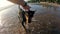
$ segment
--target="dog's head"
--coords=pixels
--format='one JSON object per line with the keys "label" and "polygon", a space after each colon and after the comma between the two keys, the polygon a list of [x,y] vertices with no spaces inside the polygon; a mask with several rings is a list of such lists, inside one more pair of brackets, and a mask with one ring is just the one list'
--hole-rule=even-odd
{"label": "dog's head", "polygon": [[35,11],[25,11],[25,16],[27,20],[28,18],[28,23],[32,23],[31,22],[33,15],[34,17]]}
{"label": "dog's head", "polygon": [[36,11],[28,11],[28,23],[31,23],[32,17],[34,16],[35,12]]}
{"label": "dog's head", "polygon": [[35,11],[29,11],[28,15],[29,13],[29,17],[33,17],[35,13]]}

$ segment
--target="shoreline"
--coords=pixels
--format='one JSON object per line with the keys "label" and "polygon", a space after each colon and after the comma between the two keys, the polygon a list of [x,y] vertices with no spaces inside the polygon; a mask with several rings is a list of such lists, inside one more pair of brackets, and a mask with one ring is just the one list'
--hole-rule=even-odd
{"label": "shoreline", "polygon": [[40,4],[44,5],[48,5],[58,7],[60,6],[60,4],[54,3],[44,2],[40,2]]}

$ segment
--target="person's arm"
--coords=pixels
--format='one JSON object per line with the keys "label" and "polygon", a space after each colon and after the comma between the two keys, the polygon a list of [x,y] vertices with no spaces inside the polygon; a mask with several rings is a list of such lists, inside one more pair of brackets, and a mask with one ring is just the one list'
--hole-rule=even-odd
{"label": "person's arm", "polygon": [[29,10],[31,8],[27,5],[26,4],[24,0],[7,0],[10,1],[13,3],[18,4],[22,6],[23,6],[24,9]]}
{"label": "person's arm", "polygon": [[24,6],[25,2],[24,0],[7,0],[13,3],[18,4]]}

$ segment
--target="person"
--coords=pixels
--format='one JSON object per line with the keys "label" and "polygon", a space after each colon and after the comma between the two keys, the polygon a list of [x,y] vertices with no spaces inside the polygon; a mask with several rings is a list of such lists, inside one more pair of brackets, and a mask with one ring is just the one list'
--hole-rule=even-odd
{"label": "person", "polygon": [[[30,24],[31,22],[31,20],[35,12],[30,10],[31,7],[28,5],[27,4],[24,0],[7,0],[12,2],[14,2],[12,3],[18,4],[22,12],[22,16],[21,14],[22,18],[22,24],[25,29],[26,29],[25,25],[24,24],[24,23],[27,24],[27,27],[29,22]],[[27,19],[25,15],[28,15],[28,19]],[[27,21],[28,23],[26,23]],[[28,27],[26,28],[28,29]]]}
{"label": "person", "polygon": [[30,5],[29,7],[24,0],[7,0],[13,2],[14,3],[22,6],[25,10],[29,10],[30,9]]}

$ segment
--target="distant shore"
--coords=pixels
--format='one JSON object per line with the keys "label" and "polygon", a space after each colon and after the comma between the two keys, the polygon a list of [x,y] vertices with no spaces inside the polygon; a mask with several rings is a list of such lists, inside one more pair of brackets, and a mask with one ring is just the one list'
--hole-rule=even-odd
{"label": "distant shore", "polygon": [[45,5],[49,5],[53,6],[58,7],[60,6],[60,4],[54,3],[44,2],[40,2],[40,4]]}

